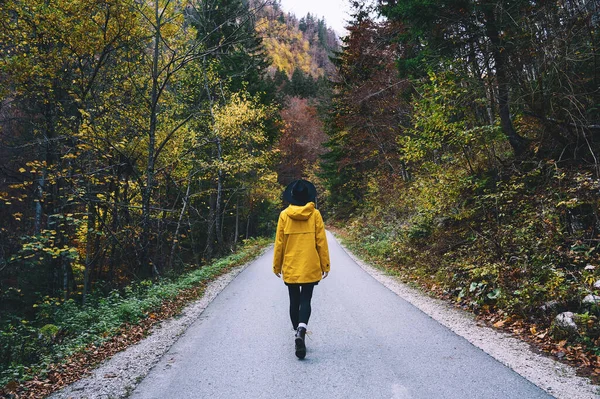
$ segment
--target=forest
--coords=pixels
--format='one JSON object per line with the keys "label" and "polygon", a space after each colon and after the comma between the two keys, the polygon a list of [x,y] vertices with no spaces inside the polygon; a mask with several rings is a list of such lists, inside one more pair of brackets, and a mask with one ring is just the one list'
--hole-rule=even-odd
{"label": "forest", "polygon": [[[416,0],[353,1],[346,34],[340,40],[321,18],[285,13],[277,0],[134,1],[122,0],[7,0],[0,5],[0,327],[0,393],[26,397],[55,389],[78,376],[65,376],[68,362],[94,364],[145,331],[149,326],[200,294],[205,281],[248,259],[270,241],[282,203],[281,190],[294,179],[304,177],[317,184],[321,212],[346,245],[394,275],[470,311],[494,327],[512,331],[557,358],[574,363],[589,375],[600,375],[600,16],[600,4],[595,0],[524,1]],[[82,359],[86,347],[102,353]]]}

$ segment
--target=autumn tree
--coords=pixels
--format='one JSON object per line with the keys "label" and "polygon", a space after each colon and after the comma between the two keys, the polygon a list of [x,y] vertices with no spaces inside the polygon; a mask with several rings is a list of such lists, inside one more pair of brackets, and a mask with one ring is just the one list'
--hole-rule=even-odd
{"label": "autumn tree", "polygon": [[[282,129],[277,101],[284,101],[283,91],[296,65],[313,81],[322,66],[313,61],[294,17],[283,18],[280,8],[268,6],[267,1],[194,1],[164,0],[148,2],[81,0],[52,2],[9,0],[0,7],[0,261],[0,374],[14,376],[13,367],[37,362],[46,352],[39,332],[46,326],[55,333],[61,329],[52,317],[57,311],[92,310],[106,293],[123,290],[133,282],[146,284],[206,264],[210,258],[231,252],[242,238],[272,234],[280,201],[281,188],[275,169],[278,155],[275,146]],[[278,24],[293,23],[292,41],[300,51],[289,67],[291,72],[267,77],[268,49],[259,21],[272,17]],[[304,115],[297,115],[303,129],[296,138],[311,161],[317,158],[320,129],[314,106],[296,98]]]}
{"label": "autumn tree", "polygon": [[[245,51],[238,43],[245,40],[257,47],[256,37],[251,34],[252,25],[216,40],[199,35],[192,21],[200,5],[169,1],[150,3],[103,2],[83,1],[54,3],[10,1],[2,7],[1,51],[2,95],[0,150],[3,156],[0,188],[3,226],[0,243],[2,257],[0,271],[12,287],[33,286],[25,301],[35,301],[38,295],[60,295],[65,299],[81,291],[84,301],[96,281],[105,281],[107,287],[119,286],[136,277],[160,275],[175,264],[174,255],[178,236],[188,236],[196,222],[203,223],[207,213],[190,208],[195,191],[203,188],[196,183],[212,173],[198,166],[196,155],[211,156],[208,147],[215,143],[215,122],[206,118],[207,113],[229,103],[231,95],[246,96],[243,80],[262,79],[255,75],[254,61],[238,66],[246,71],[227,80],[219,79],[227,55]],[[217,30],[231,27],[232,21],[252,21],[252,9],[238,8],[215,18],[211,26]],[[269,144],[274,138],[273,128],[262,120],[255,125],[266,130]],[[210,94],[221,99],[208,107],[206,81],[210,81]],[[186,96],[190,85],[196,85],[201,96]],[[185,248],[196,255],[201,244],[194,243]],[[188,78],[197,72],[200,78],[195,81]],[[176,261],[185,262],[191,259],[183,256]],[[18,273],[24,267],[33,273]]]}
{"label": "autumn tree", "polygon": [[290,79],[295,69],[314,78],[326,75],[331,77],[335,70],[329,58],[340,46],[336,34],[332,29],[328,28],[323,20],[317,22],[312,16],[302,17],[299,22],[292,14],[285,15],[279,10],[275,10],[272,6],[267,6],[260,13],[261,17],[257,22],[257,30],[262,38],[266,52],[272,61],[269,70],[271,75],[275,75],[279,71],[284,71]]}
{"label": "autumn tree", "polygon": [[[88,162],[89,146],[79,133],[87,110],[98,109],[98,94],[108,89],[103,72],[122,49],[135,44],[139,36],[131,8],[120,1],[108,4],[91,1],[59,2],[48,8],[44,2],[14,2],[6,3],[2,9],[2,47],[5,55],[2,59],[2,70],[7,82],[4,103],[6,105],[2,127],[6,148],[29,149],[20,160],[18,174],[12,174],[13,188],[13,195],[25,197],[33,209],[22,208],[18,213],[19,231],[25,225],[27,234],[33,234],[23,243],[13,242],[9,253],[14,254],[21,243],[25,258],[12,258],[16,261],[49,268],[42,292],[56,292],[61,289],[67,297],[74,279],[73,268],[80,259],[79,254],[69,237],[75,234],[85,219],[85,213],[77,213],[81,204],[90,201],[82,187],[88,187],[98,164]],[[56,29],[59,24],[65,28]]]}
{"label": "autumn tree", "polygon": [[322,145],[326,140],[323,124],[320,119],[316,107],[310,104],[308,100],[296,97],[290,97],[285,107],[281,112],[281,116],[284,126],[278,145],[280,156],[278,171],[279,183],[286,185],[296,179],[307,175],[310,170],[318,165],[321,155],[326,151]]}
{"label": "autumn tree", "polygon": [[366,187],[370,175],[380,174],[379,182],[408,179],[409,175],[405,165],[400,158],[396,139],[409,124],[408,107],[403,94],[409,83],[397,75],[395,60],[403,55],[403,48],[394,41],[395,37],[402,32],[403,26],[399,24],[386,22],[380,23],[373,21],[365,7],[360,5],[354,12],[355,19],[348,28],[349,34],[344,40],[344,45],[336,60],[339,76],[330,112],[330,119],[328,133],[329,139],[326,145],[331,151],[324,156],[324,171],[329,181],[332,201],[348,212],[358,206],[366,191]]}

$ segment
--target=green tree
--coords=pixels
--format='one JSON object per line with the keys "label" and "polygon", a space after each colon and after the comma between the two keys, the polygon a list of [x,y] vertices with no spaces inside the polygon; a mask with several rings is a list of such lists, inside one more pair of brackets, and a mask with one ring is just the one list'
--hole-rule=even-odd
{"label": "green tree", "polygon": [[492,1],[477,2],[465,0],[451,0],[440,2],[434,2],[419,0],[398,2],[394,1],[380,1],[383,13],[389,18],[400,21],[408,26],[408,34],[404,35],[410,45],[413,55],[404,61],[404,65],[411,65],[422,70],[429,68],[436,70],[444,67],[443,59],[459,59],[466,64],[473,64],[481,75],[494,76],[487,81],[491,85],[489,92],[492,108],[497,110],[502,128],[516,154],[522,154],[527,149],[527,140],[516,132],[511,116],[510,83],[511,66],[508,62],[510,56],[515,50],[512,33],[515,19],[521,19],[531,11],[531,2],[520,0],[500,3]]}
{"label": "green tree", "polygon": [[263,79],[268,63],[262,43],[262,39],[256,31],[256,16],[266,6],[267,2],[256,2],[252,3],[240,0],[209,0],[200,2],[198,6],[189,12],[193,26],[197,29],[197,40],[202,43],[208,48],[216,48],[220,50],[207,54],[207,60],[218,59],[219,63],[218,71],[220,78],[229,80],[229,85],[232,91],[246,90],[253,94],[264,92],[267,87],[263,83]]}
{"label": "green tree", "polygon": [[291,96],[296,96],[304,98],[314,97],[317,92],[317,88],[315,80],[311,76],[304,73],[299,68],[295,68],[290,80],[285,89],[285,93]]}
{"label": "green tree", "polygon": [[405,99],[405,91],[410,87],[407,80],[398,77],[394,59],[401,54],[401,49],[394,40],[396,34],[402,28],[400,24],[387,22],[377,23],[372,20],[368,8],[359,3],[354,11],[354,19],[348,27],[349,35],[345,37],[342,50],[335,59],[339,77],[329,111],[328,132],[329,140],[326,145],[331,151],[324,155],[323,176],[328,181],[332,204],[339,204],[338,210],[351,213],[360,207],[368,190],[369,182],[374,181],[383,185],[390,182],[411,180],[405,163],[400,157],[397,139],[409,125],[408,112],[409,107]]}

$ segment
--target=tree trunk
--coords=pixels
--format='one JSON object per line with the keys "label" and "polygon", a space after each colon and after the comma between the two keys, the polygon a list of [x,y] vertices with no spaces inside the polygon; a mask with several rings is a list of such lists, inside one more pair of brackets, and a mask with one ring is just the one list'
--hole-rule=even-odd
{"label": "tree trunk", "polygon": [[82,302],[85,306],[87,296],[90,291],[90,281],[91,271],[95,255],[95,253],[93,257],[94,248],[93,244],[96,234],[96,225],[95,210],[92,204],[88,202],[88,216],[87,223],[86,246],[86,254],[84,274],[84,283],[82,297]]}
{"label": "tree trunk", "polygon": [[[112,233],[111,236],[112,241],[111,252],[109,267],[109,277],[112,282],[114,277],[113,272],[115,268],[118,268],[117,261],[117,247],[122,255],[123,253],[123,249],[114,235],[120,230],[120,212],[118,204],[120,200],[120,187],[119,183],[120,175],[117,175],[108,189],[114,193],[114,197],[112,209],[111,228]],[[122,197],[125,199],[128,197],[124,196]],[[108,214],[108,208],[106,213]]]}
{"label": "tree trunk", "polygon": [[[216,240],[218,245],[221,245],[222,241],[222,227],[220,223],[223,177],[223,172],[220,165],[222,160],[222,151],[221,142],[217,132],[213,132],[216,144],[216,155],[219,165],[217,173],[217,188],[216,197],[214,205],[214,211],[209,219],[211,224],[209,235],[212,235],[213,226],[216,232]],[[204,73],[204,81],[205,89],[209,102],[211,120],[213,124],[215,121],[214,112],[213,110],[214,104],[212,95],[208,84],[208,80],[206,68],[206,58],[203,59]],[[211,204],[211,212],[212,210],[212,202]],[[212,240],[210,242],[212,246]]]}
{"label": "tree trunk", "polygon": [[[505,74],[504,65],[500,66],[496,60],[496,75],[498,87],[498,97],[499,115],[503,131],[507,137],[516,155],[518,156],[524,153],[527,148],[527,140],[518,134],[514,128],[510,114],[509,91],[507,79]],[[498,58],[502,59],[502,55],[498,54]]]}
{"label": "tree trunk", "polygon": [[146,178],[146,186],[143,190],[142,195],[142,236],[141,238],[142,254],[140,262],[140,266],[143,271],[148,270],[153,277],[157,277],[157,271],[150,259],[151,214],[150,206],[154,180],[155,153],[159,88],[159,84],[158,80],[159,76],[158,66],[159,62],[159,55],[161,36],[160,30],[161,24],[159,10],[159,2],[155,1],[155,31],[153,55],[152,76],[152,84],[150,110],[150,121],[148,135]]}
{"label": "tree trunk", "polygon": [[[218,245],[221,246],[223,241],[223,232],[221,220],[221,216],[222,212],[221,207],[222,200],[223,180],[223,171],[219,165],[217,184],[217,190],[215,223],[216,231],[216,237]],[[217,137],[217,158],[220,166],[222,159],[222,151],[220,139],[221,138]]]}
{"label": "tree trunk", "polygon": [[182,222],[183,217],[185,213],[189,199],[189,195],[191,187],[191,178],[188,182],[186,193],[183,199],[183,203],[174,235],[171,250],[169,257],[168,266],[169,268],[173,268],[173,261],[175,252],[179,239],[179,233]]}
{"label": "tree trunk", "polygon": [[65,256],[60,256],[63,272],[63,300],[66,301],[69,299],[71,291],[71,287],[69,283],[73,281],[73,274],[72,267],[70,259],[65,258]]}
{"label": "tree trunk", "polygon": [[518,134],[514,128],[510,114],[509,83],[506,68],[506,63],[504,54],[506,50],[499,35],[495,13],[493,5],[488,7],[485,11],[486,21],[486,32],[491,44],[491,50],[494,61],[496,80],[498,95],[497,101],[499,109],[499,115],[502,129],[515,153],[518,156],[524,153],[527,148],[528,141]]}
{"label": "tree trunk", "polygon": [[46,167],[44,167],[38,181],[36,192],[37,196],[37,201],[35,204],[35,210],[34,231],[34,235],[39,235],[41,231],[43,213],[42,200],[43,202],[45,179],[46,179],[47,171]]}
{"label": "tree trunk", "polygon": [[246,228],[246,239],[249,239],[249,232],[251,216],[250,213],[248,216]]}
{"label": "tree trunk", "polygon": [[[46,225],[48,230],[54,230],[56,233],[55,246],[61,249],[64,244],[64,233],[56,217],[59,213],[60,209],[58,205],[59,191],[58,185],[60,180],[48,177],[48,173],[52,173],[57,160],[56,129],[55,123],[56,119],[56,102],[54,98],[49,98],[44,108],[44,118],[45,128],[44,135],[45,143],[44,147],[45,153],[45,164],[42,173],[44,177],[44,185],[39,186],[39,198],[41,205],[43,200],[43,206],[37,209],[41,212],[34,228],[39,235],[43,229],[42,222],[44,207],[47,213],[47,221]],[[48,281],[50,285],[50,291],[58,296],[58,293],[67,285],[68,281],[64,281],[65,276],[61,258],[56,258],[52,257],[47,263],[53,280]],[[54,84],[53,89],[58,90]]]}
{"label": "tree trunk", "polygon": [[237,247],[238,236],[239,234],[239,196],[236,200],[236,212],[235,231],[233,247],[235,251]]}
{"label": "tree trunk", "polygon": [[209,259],[212,257],[214,250],[214,242],[215,220],[215,208],[216,194],[211,193],[209,201],[209,206],[208,225],[206,243],[204,254],[205,259]]}

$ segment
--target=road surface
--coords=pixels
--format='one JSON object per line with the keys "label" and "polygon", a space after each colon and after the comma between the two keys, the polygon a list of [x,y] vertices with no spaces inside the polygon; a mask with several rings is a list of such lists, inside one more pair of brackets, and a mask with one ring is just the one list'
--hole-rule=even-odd
{"label": "road surface", "polygon": [[179,339],[130,396],[135,399],[170,398],[270,399],[275,398],[438,399],[553,398],[548,394],[435,321],[379,283],[357,265],[328,232],[331,260],[331,275],[315,287],[308,330],[306,359],[298,360],[294,354],[294,337],[288,314],[287,288],[271,271],[273,251],[269,251],[250,265],[216,297],[200,317]]}

